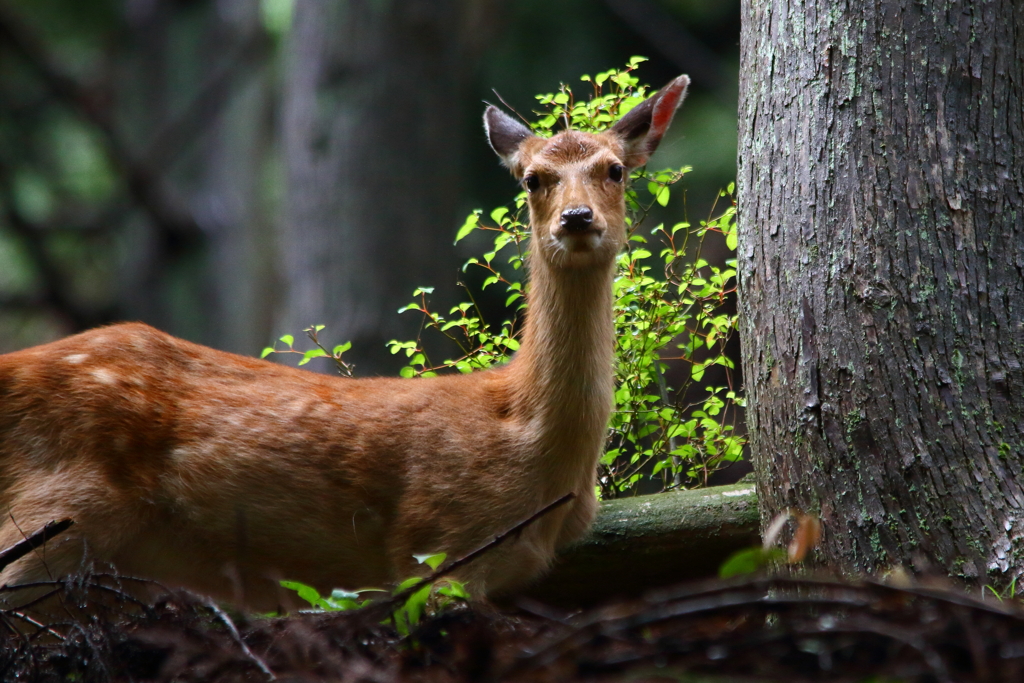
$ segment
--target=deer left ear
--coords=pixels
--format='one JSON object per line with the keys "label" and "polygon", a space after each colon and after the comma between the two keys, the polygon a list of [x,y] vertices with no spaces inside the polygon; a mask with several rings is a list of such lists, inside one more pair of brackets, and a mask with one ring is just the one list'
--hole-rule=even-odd
{"label": "deer left ear", "polygon": [[690,81],[688,75],[680,75],[666,86],[627,113],[611,129],[623,142],[625,149],[624,163],[631,168],[644,165],[657,148],[664,134],[669,127],[679,106],[685,98]]}
{"label": "deer left ear", "polygon": [[498,155],[506,166],[518,177],[520,172],[518,162],[520,144],[525,140],[534,136],[531,130],[491,104],[485,111],[484,118],[484,125],[488,140],[492,148]]}

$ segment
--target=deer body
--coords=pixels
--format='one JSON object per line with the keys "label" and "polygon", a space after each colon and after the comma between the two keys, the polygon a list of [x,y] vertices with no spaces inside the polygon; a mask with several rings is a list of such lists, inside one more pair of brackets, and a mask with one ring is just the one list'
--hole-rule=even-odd
{"label": "deer body", "polygon": [[0,585],[24,583],[75,572],[86,557],[111,564],[122,574],[145,577],[263,610],[283,604],[278,579],[295,579],[325,590],[387,584],[415,572],[414,553],[447,552],[451,558],[463,555],[569,491],[577,497],[466,567],[460,576],[476,595],[504,592],[542,572],[558,548],[584,534],[595,516],[595,465],[603,449],[613,390],[612,281],[615,257],[625,241],[623,179],[614,168],[646,162],[683,96],[688,80],[682,76],[624,118],[612,132],[599,135],[567,132],[545,141],[491,107],[485,117],[492,146],[528,188],[532,230],[529,307],[520,349],[508,366],[464,375],[412,380],[329,377],[198,346],[135,323],[102,328],[0,358],[0,550],[53,519],[72,518],[77,524],[65,535],[0,572]]}

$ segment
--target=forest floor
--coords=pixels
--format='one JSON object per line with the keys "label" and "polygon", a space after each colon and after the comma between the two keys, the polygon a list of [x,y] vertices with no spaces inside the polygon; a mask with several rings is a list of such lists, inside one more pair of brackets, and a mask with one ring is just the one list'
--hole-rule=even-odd
{"label": "forest floor", "polygon": [[226,611],[186,592],[169,594],[152,605],[130,599],[116,579],[98,575],[51,583],[49,600],[61,600],[61,619],[32,619],[24,609],[0,609],[0,681],[137,681],[222,682],[235,681],[441,682],[668,681],[834,681],[995,682],[1024,680],[1024,613],[1014,604],[996,599],[981,601],[948,587],[896,586],[875,582],[849,582],[827,577],[749,578],[707,582],[649,593],[643,600],[611,604],[595,610],[567,613],[525,601],[511,608],[462,602],[422,618],[409,635],[401,638],[379,604],[354,611],[256,618]]}

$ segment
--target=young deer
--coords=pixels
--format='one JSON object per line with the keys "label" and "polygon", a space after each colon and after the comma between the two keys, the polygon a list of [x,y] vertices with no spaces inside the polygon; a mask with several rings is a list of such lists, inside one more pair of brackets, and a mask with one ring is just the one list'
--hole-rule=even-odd
{"label": "young deer", "polygon": [[529,307],[518,353],[507,366],[466,375],[419,379],[345,379],[315,374],[195,345],[137,323],[110,326],[0,357],[0,549],[54,519],[71,518],[77,522],[65,536],[14,563],[0,574],[0,584],[19,584],[75,572],[85,558],[111,564],[122,574],[150,578],[264,611],[282,604],[278,579],[293,579],[324,589],[386,584],[416,571],[413,554],[443,551],[457,558],[569,491],[576,498],[464,568],[460,576],[477,596],[504,592],[543,572],[559,547],[583,535],[595,516],[595,467],[604,445],[613,392],[612,280],[617,256],[626,239],[624,190],[630,168],[644,164],[663,136],[685,94],[690,79],[681,75],[602,135],[567,131],[545,140],[491,105],[483,116],[490,144],[527,191],[532,234]]}

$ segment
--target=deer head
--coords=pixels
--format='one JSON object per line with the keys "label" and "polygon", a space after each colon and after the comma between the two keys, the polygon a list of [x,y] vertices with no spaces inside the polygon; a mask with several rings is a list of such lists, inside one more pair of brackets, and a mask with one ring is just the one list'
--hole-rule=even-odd
{"label": "deer head", "polygon": [[485,112],[484,121],[490,145],[528,193],[533,245],[532,250],[542,262],[557,268],[576,268],[609,266],[625,243],[625,186],[631,169],[645,164],[658,145],[686,94],[690,79],[684,74],[631,110],[608,131],[598,134],[567,130],[547,139],[534,135],[528,128],[494,106],[489,106]]}

